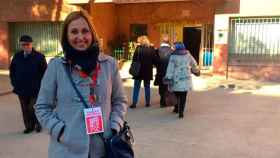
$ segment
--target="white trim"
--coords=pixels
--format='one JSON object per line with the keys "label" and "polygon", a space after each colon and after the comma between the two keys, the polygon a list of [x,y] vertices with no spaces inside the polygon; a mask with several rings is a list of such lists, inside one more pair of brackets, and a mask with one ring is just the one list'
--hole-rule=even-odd
{"label": "white trim", "polygon": [[67,2],[65,3],[72,4],[87,4],[91,1],[89,0],[64,0]]}
{"label": "white trim", "polygon": [[120,4],[136,3],[148,3],[163,2],[190,2],[194,0],[113,0],[115,3]]}

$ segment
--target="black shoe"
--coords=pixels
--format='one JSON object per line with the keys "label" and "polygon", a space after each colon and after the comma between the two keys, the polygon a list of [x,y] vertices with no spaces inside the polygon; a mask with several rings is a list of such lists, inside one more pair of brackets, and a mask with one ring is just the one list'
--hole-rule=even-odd
{"label": "black shoe", "polygon": [[40,125],[36,125],[35,130],[38,134],[39,133],[43,130],[42,129]]}
{"label": "black shoe", "polygon": [[136,108],[136,104],[133,104],[129,107],[132,109]]}
{"label": "black shoe", "polygon": [[164,100],[162,99],[160,99],[160,108],[165,108],[166,106],[166,104]]}
{"label": "black shoe", "polygon": [[146,104],[145,107],[150,107],[151,105],[150,104]]}
{"label": "black shoe", "polygon": [[180,119],[184,118],[184,114],[183,113],[179,113],[179,117]]}
{"label": "black shoe", "polygon": [[173,111],[173,113],[178,113],[178,111],[179,113],[178,108],[174,108]]}
{"label": "black shoe", "polygon": [[34,130],[32,129],[25,129],[23,132],[23,134],[28,134],[32,132]]}

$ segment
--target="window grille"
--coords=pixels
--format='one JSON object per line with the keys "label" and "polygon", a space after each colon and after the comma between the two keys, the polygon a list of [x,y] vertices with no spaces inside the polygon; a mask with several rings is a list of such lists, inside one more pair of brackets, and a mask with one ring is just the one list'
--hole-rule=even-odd
{"label": "window grille", "polygon": [[279,64],[280,58],[280,17],[236,17],[230,18],[229,39],[229,56],[228,61],[230,65],[244,65],[272,64]]}

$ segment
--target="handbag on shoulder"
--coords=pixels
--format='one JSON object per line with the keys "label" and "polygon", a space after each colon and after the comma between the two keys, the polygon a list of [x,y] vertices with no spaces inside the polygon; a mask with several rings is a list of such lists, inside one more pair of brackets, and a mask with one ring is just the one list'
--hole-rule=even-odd
{"label": "handbag on shoulder", "polygon": [[139,47],[137,53],[136,61],[132,61],[129,71],[129,75],[130,74],[133,76],[138,76],[140,72],[141,65],[139,60],[140,56]]}
{"label": "handbag on shoulder", "polygon": [[139,61],[135,61],[137,62],[132,62],[130,67],[129,72],[132,76],[138,76],[140,72],[140,69],[141,65]]}

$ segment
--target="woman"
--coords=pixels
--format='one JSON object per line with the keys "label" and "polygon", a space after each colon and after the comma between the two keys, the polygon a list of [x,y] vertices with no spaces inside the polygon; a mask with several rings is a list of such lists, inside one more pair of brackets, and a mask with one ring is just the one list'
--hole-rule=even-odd
{"label": "woman", "polygon": [[153,64],[155,57],[155,50],[153,46],[151,45],[147,36],[141,36],[138,41],[140,42],[140,44],[136,49],[133,56],[133,61],[139,61],[141,66],[140,67],[139,75],[135,76],[133,76],[134,82],[133,94],[132,101],[132,105],[129,107],[132,108],[136,108],[136,107],[138,100],[140,88],[142,80],[144,81],[145,96],[145,100],[146,102],[145,106],[148,107],[150,106],[150,82],[153,78]]}
{"label": "woman", "polygon": [[173,45],[175,46],[175,51],[171,54],[168,65],[165,77],[165,82],[167,82],[169,87],[169,90],[174,92],[176,96],[178,101],[178,105],[175,106],[174,111],[175,113],[179,113],[179,118],[183,118],[184,116],[184,112],[186,101],[188,91],[192,89],[192,79],[191,74],[192,72],[198,75],[200,71],[195,60],[192,56],[189,51],[186,50],[184,44],[181,42],[177,42]]}
{"label": "woman", "polygon": [[169,58],[171,54],[173,51],[170,44],[168,35],[163,35],[162,42],[157,52],[156,66],[157,70],[156,76],[155,78],[154,85],[158,85],[158,92],[160,96],[160,107],[162,108],[167,106],[165,100],[165,94],[167,91],[167,85],[163,83],[163,79],[166,73],[167,65],[168,67]]}
{"label": "woman", "polygon": [[[123,123],[126,111],[127,101],[122,84],[120,76],[118,72],[117,63],[114,59],[101,53],[98,44],[98,37],[88,15],[82,11],[77,11],[68,15],[65,21],[62,34],[62,39],[61,43],[64,51],[64,58],[56,58],[50,61],[49,65],[43,78],[37,102],[35,106],[36,114],[42,126],[48,130],[50,134],[49,158],[101,158],[105,156],[105,152],[103,138],[108,138],[119,131]],[[86,113],[88,109],[99,112],[91,115],[98,115],[98,117],[102,115],[102,119],[97,123]],[[81,99],[77,94],[71,83],[68,75],[72,76],[74,84],[80,92],[88,107],[83,104]],[[93,131],[98,134],[86,134]],[[90,118],[89,124],[84,121]]]}

